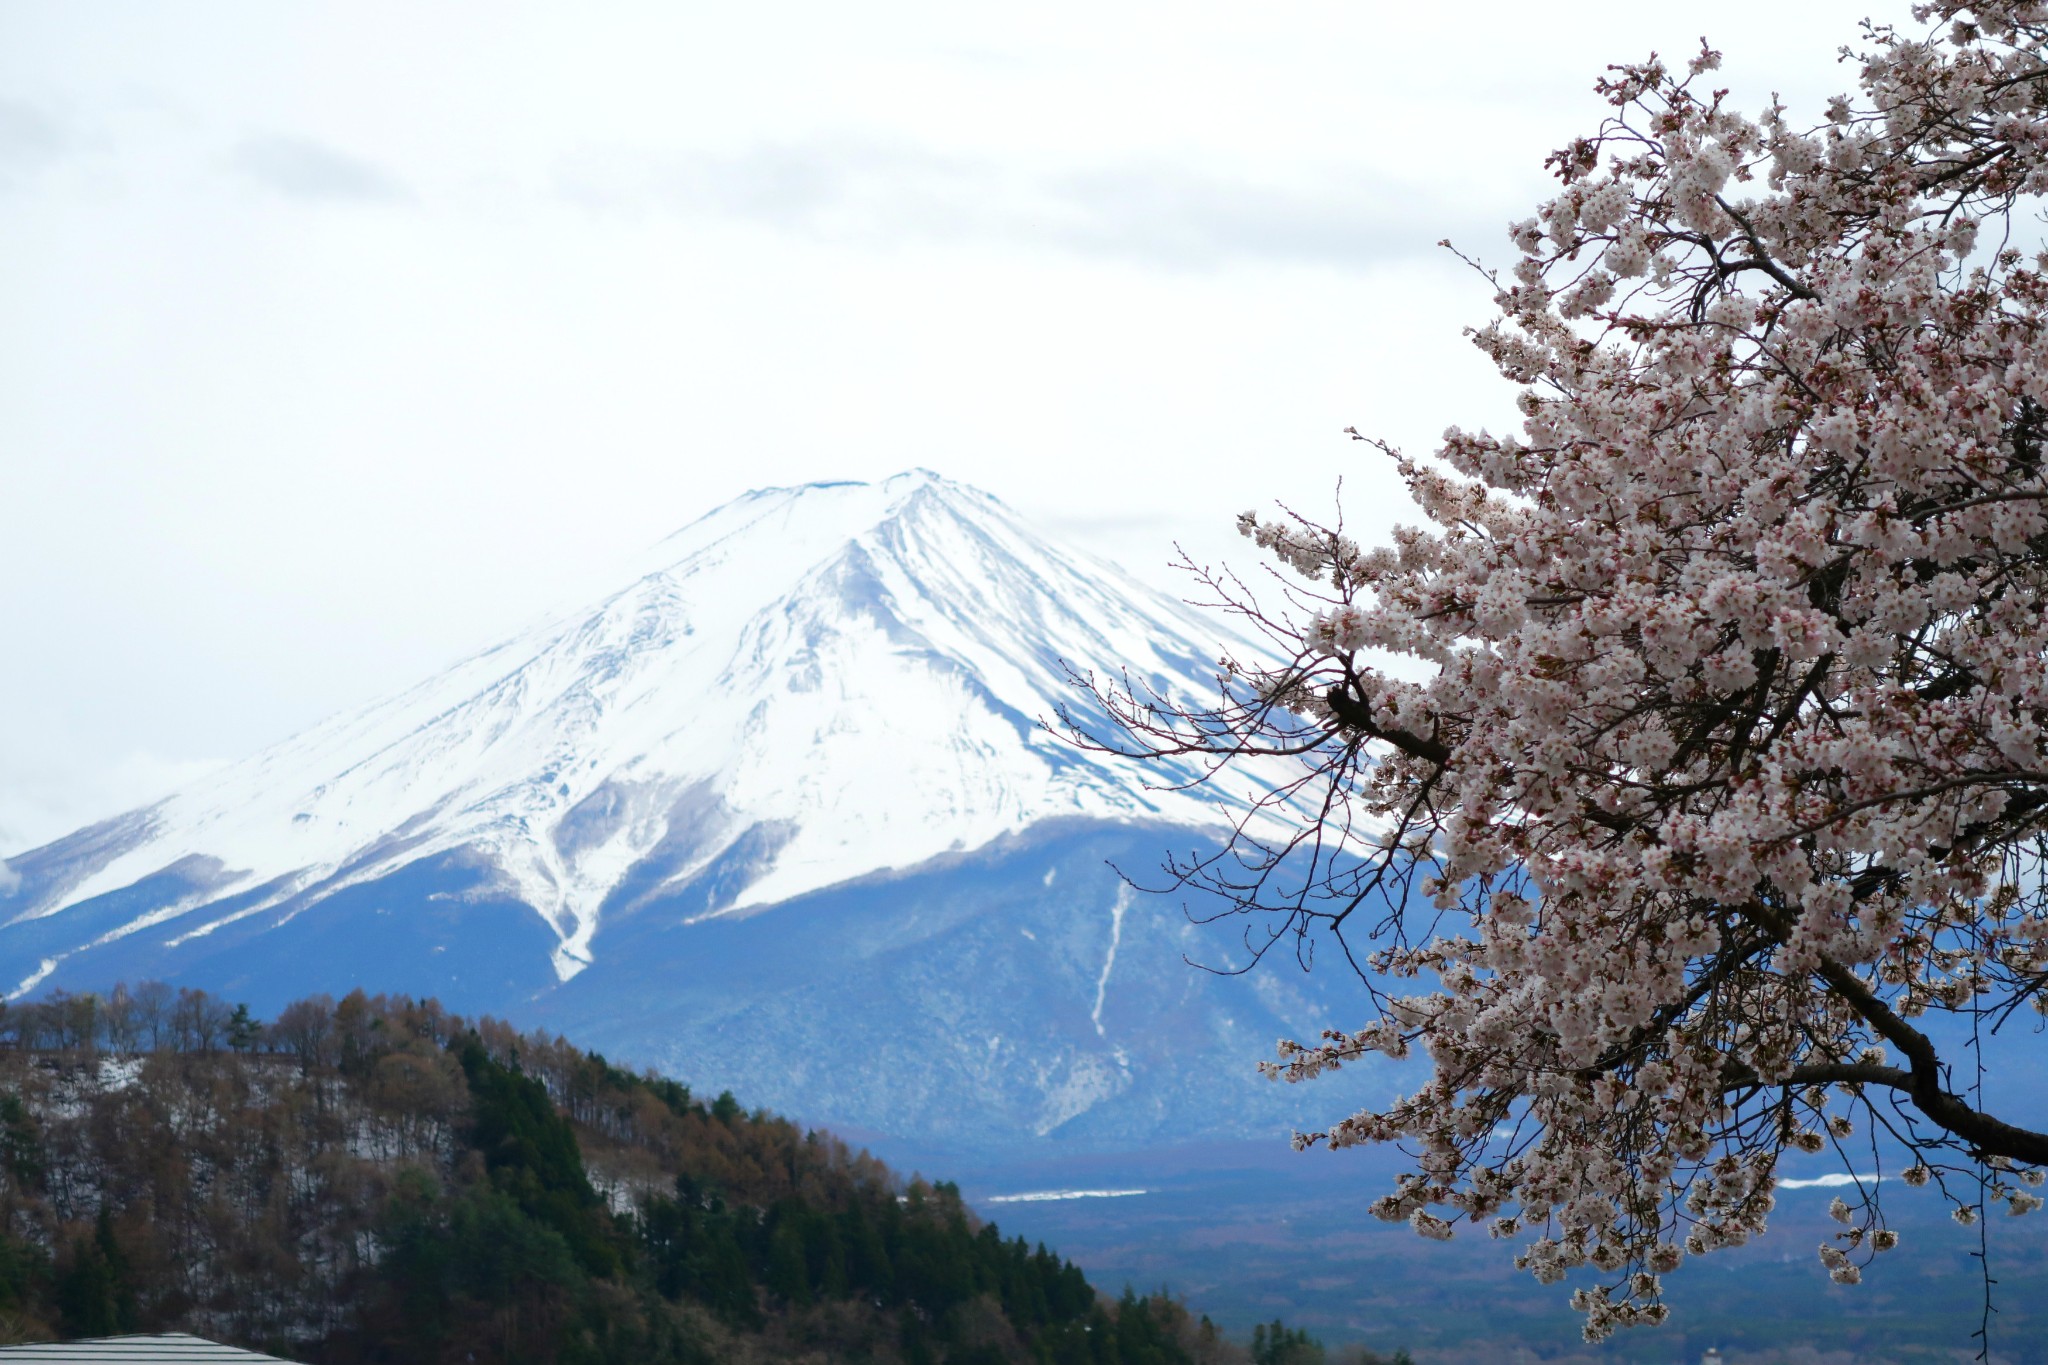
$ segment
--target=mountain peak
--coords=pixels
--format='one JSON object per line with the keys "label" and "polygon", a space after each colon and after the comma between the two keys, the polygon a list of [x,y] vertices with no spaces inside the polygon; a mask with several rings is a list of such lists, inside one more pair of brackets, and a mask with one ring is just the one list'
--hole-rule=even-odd
{"label": "mountain peak", "polygon": [[174,946],[259,917],[283,918],[429,858],[458,856],[547,924],[556,976],[565,980],[590,964],[600,923],[653,902],[695,904],[697,917],[757,910],[833,884],[975,848],[1044,820],[1075,816],[1212,825],[1221,815],[1206,796],[1148,789],[1139,770],[1096,762],[1062,746],[1037,725],[1070,691],[1064,667],[1129,667],[1166,691],[1206,694],[1221,630],[1107,565],[1050,543],[995,497],[920,468],[873,483],[831,482],[755,491],[718,508],[657,544],[640,574],[589,606],[560,615],[397,696],[334,719],[217,773],[139,814],[13,860],[23,882],[0,902],[14,923],[124,903],[81,949],[146,932]]}

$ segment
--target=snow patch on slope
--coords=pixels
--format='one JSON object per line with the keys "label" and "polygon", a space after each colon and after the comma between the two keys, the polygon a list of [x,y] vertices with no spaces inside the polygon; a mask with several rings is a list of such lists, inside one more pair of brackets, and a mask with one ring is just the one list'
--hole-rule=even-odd
{"label": "snow patch on slope", "polygon": [[1109,980],[1114,967],[1118,949],[1121,943],[1124,915],[1129,905],[1130,889],[1128,885],[1119,888],[1111,907],[1111,933],[1106,955],[1096,985],[1095,994],[1090,1016],[1098,1037],[1106,1037],[1101,1017],[1106,998]]}

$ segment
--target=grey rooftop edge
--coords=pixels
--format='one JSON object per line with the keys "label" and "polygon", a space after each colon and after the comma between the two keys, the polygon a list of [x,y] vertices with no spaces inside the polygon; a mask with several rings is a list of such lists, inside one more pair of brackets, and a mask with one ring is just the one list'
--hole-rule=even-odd
{"label": "grey rooftop edge", "polygon": [[135,1335],[70,1341],[0,1346],[0,1365],[148,1365],[155,1362],[182,1365],[295,1365],[278,1357],[218,1344],[195,1336],[177,1334]]}

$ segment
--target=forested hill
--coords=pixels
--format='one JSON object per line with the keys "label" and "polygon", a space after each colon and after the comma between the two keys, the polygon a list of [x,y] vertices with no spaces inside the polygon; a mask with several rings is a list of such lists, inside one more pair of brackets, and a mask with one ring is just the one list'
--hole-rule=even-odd
{"label": "forested hill", "polygon": [[977,1220],[951,1185],[903,1179],[870,1156],[720,1095],[708,1104],[675,1081],[625,1072],[559,1038],[520,1034],[493,1019],[465,1020],[429,1002],[362,995],[299,1001],[266,1024],[199,993],[148,986],[0,1009],[0,1340],[182,1329],[312,1362],[634,1362],[859,1361],[973,1365],[1025,1361],[1107,1365],[1321,1361],[1320,1348],[1277,1325],[1241,1348],[1167,1296],[1102,1298],[1073,1264]]}

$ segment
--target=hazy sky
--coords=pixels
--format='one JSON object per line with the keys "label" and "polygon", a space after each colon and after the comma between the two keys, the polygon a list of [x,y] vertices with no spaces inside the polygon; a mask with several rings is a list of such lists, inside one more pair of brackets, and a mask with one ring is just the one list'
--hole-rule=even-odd
{"label": "hazy sky", "polygon": [[1233,513],[1277,497],[1320,512],[1342,475],[1350,519],[1370,536],[1404,517],[1381,471],[1338,433],[1349,424],[1424,450],[1447,424],[1506,426],[1512,397],[1460,335],[1488,315],[1489,289],[1433,245],[1441,238],[1505,263],[1502,227],[1544,194],[1543,154],[1598,121],[1590,84],[1607,62],[1692,51],[1703,23],[1728,57],[1722,76],[1751,105],[1775,88],[1806,113],[1852,78],[1833,58],[1867,6],[1816,0],[1716,4],[1046,3],[455,4],[0,2],[0,853],[20,851],[432,672],[550,608],[604,587],[616,561],[746,488],[930,467],[992,491],[1053,529],[1156,580],[1176,538],[1205,555],[1229,552]]}

